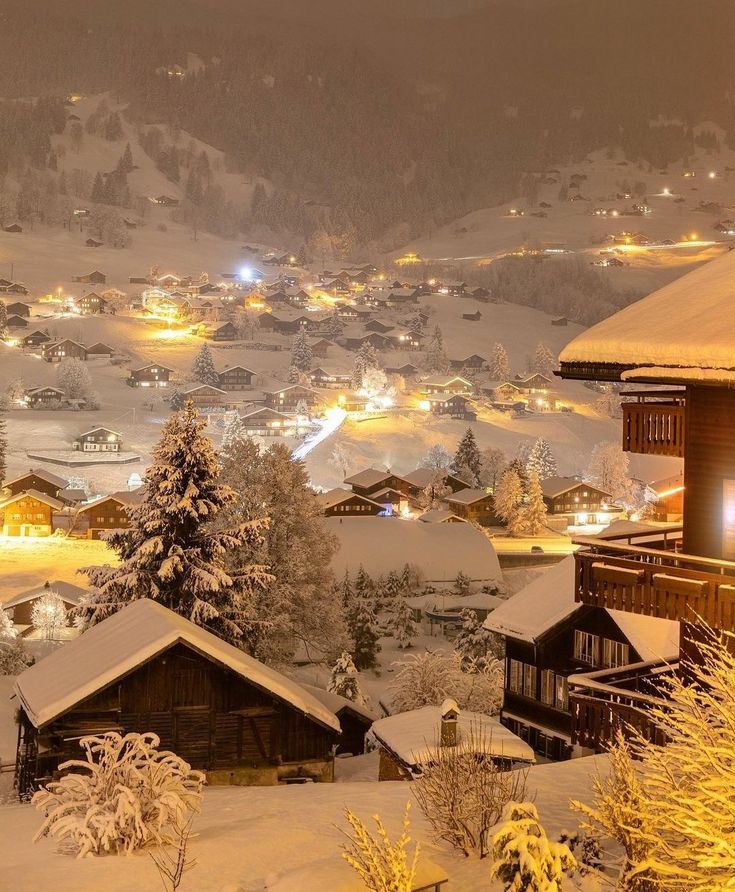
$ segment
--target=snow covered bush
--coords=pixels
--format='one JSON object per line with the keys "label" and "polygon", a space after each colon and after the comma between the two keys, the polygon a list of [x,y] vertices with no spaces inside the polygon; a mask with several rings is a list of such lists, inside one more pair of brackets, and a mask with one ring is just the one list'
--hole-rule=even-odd
{"label": "snow covered bush", "polygon": [[476,610],[465,608],[460,612],[461,624],[460,630],[454,642],[455,651],[459,654],[463,661],[480,661],[484,659],[490,654],[494,655],[495,641],[495,634],[484,628]]}
{"label": "snow covered bush", "polygon": [[160,739],[152,732],[124,735],[112,732],[103,736],[82,738],[80,744],[85,754],[85,760],[70,760],[59,766],[61,771],[70,771],[58,781],[54,781],[34,794],[32,802],[46,817],[33,841],[48,835],[72,846],[80,857],[106,852],[129,853],[144,846],[168,844],[174,837],[174,827],[185,825],[192,813],[198,812],[204,780],[203,773],[191,769],[188,763],[172,752],[158,750]]}
{"label": "snow covered bush", "polygon": [[561,892],[565,872],[576,868],[576,860],[566,844],[550,841],[539,821],[536,807],[531,802],[512,802],[507,805],[503,815],[503,820],[493,836],[493,855],[495,860],[491,868],[491,876],[503,881],[506,892]]}
{"label": "snow covered bush", "polygon": [[502,702],[503,688],[503,662],[493,659],[480,661],[464,658],[454,651],[436,651],[406,656],[406,660],[393,663],[397,675],[390,687],[392,705],[395,712],[402,712],[430,705],[440,705],[447,698],[453,698],[462,709],[493,715],[497,713]]}
{"label": "snow covered bush", "polygon": [[350,701],[361,705],[365,704],[366,700],[360,686],[358,671],[349,653],[343,652],[332,669],[327,687],[328,691],[339,695]]}
{"label": "snow covered bush", "polygon": [[9,638],[0,636],[0,676],[5,675],[17,676],[33,663],[33,657],[26,649],[22,638]]}
{"label": "snow covered bush", "polygon": [[12,621],[8,613],[0,607],[0,642],[4,639],[12,640],[16,638],[18,634]]}
{"label": "snow covered bush", "polygon": [[437,746],[435,759],[414,782],[414,791],[419,806],[432,827],[436,838],[447,842],[465,855],[474,854],[483,859],[489,854],[489,832],[498,821],[508,803],[525,798],[527,773],[523,771],[507,771],[499,767],[490,759],[478,758],[477,754],[489,750],[489,744],[482,729],[473,726],[457,746],[443,747]]}
{"label": "snow covered bush", "polygon": [[342,856],[360,877],[369,892],[412,892],[419,852],[418,842],[411,858],[408,850],[410,824],[409,820],[410,802],[406,802],[402,833],[395,843],[391,843],[381,818],[377,815],[373,816],[377,829],[377,836],[371,834],[361,819],[346,808],[345,816],[352,830],[352,836],[345,834],[350,840],[349,845],[345,845]]}
{"label": "snow covered bush", "polygon": [[31,623],[34,628],[42,633],[44,638],[49,639],[57,638],[61,629],[67,626],[67,611],[63,601],[57,593],[49,588],[46,588],[41,596],[34,601],[31,612]]}

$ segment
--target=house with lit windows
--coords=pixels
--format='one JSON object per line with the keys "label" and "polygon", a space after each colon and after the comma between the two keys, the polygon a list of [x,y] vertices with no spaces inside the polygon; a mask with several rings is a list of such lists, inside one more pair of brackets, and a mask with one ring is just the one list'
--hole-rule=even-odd
{"label": "house with lit windows", "polygon": [[91,430],[87,431],[74,440],[72,444],[72,449],[86,452],[120,452],[122,444],[122,436],[113,430],[102,427],[98,427]]}
{"label": "house with lit windows", "polygon": [[614,503],[612,496],[606,492],[574,477],[551,476],[541,481],[544,502],[546,506],[549,518],[565,526],[606,524],[620,515],[620,510]]}
{"label": "house with lit windows", "polygon": [[173,370],[157,363],[150,363],[150,364],[131,370],[130,374],[127,380],[128,385],[132,387],[155,388],[166,387],[170,380]]}

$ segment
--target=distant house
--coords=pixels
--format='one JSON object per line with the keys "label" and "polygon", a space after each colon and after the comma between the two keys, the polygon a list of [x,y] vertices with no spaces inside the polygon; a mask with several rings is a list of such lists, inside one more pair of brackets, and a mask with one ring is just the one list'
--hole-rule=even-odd
{"label": "distant house", "polygon": [[496,516],[493,496],[482,489],[464,488],[445,497],[444,501],[450,510],[463,519],[469,521],[473,521],[483,526],[500,526],[503,522]]}
{"label": "distant house", "polygon": [[182,390],[182,395],[186,401],[191,401],[193,405],[199,408],[211,408],[223,406],[227,403],[227,391],[208,384],[198,384],[189,387]]}
{"label": "distant house", "polygon": [[420,369],[411,363],[407,363],[401,366],[386,368],[385,370],[387,374],[394,374],[399,375],[406,379],[417,377],[420,373]]}
{"label": "distant house", "polygon": [[155,203],[161,206],[166,207],[179,207],[179,199],[163,194],[158,196],[154,198]]}
{"label": "distant house", "polygon": [[66,395],[63,390],[59,388],[48,386],[40,386],[28,389],[25,393],[25,398],[29,408],[38,408],[62,402]]}
{"label": "distant house", "polygon": [[350,490],[336,488],[327,492],[317,494],[316,499],[325,516],[364,516],[377,515],[384,511],[384,505]]}
{"label": "distant house", "polygon": [[32,622],[32,613],[35,603],[48,592],[52,592],[60,598],[66,610],[69,611],[79,606],[83,598],[88,594],[88,590],[62,580],[46,581],[43,586],[39,586],[23,591],[2,604],[0,609],[4,610],[13,623],[17,626],[30,626]]}
{"label": "distant house", "polygon": [[366,707],[345,698],[339,695],[308,684],[303,684],[304,689],[338,718],[342,732],[336,750],[337,755],[345,754],[358,755],[365,753],[365,737],[371,726],[379,717]]}
{"label": "distant house", "polygon": [[439,749],[465,747],[471,742],[476,748],[473,756],[478,759],[488,759],[507,771],[517,765],[535,763],[533,751],[527,743],[500,724],[498,719],[482,713],[462,712],[454,700],[446,699],[440,707],[432,705],[387,716],[376,721],[371,728],[371,733],[378,745],[380,756],[378,781],[412,780],[421,774],[423,769],[437,760]]}
{"label": "distant house", "polygon": [[309,407],[313,407],[323,399],[318,392],[310,388],[297,384],[293,384],[265,394],[265,406],[276,409],[280,411],[295,411],[301,402],[305,403]]}
{"label": "distant house", "polygon": [[421,384],[421,388],[424,393],[431,395],[467,394],[471,392],[473,387],[472,383],[466,379],[456,375],[437,375],[426,379]]}
{"label": "distant house", "polygon": [[551,379],[540,373],[533,373],[524,377],[516,376],[512,383],[522,391],[529,394],[544,393],[551,387],[552,383]]}
{"label": "distant house", "polygon": [[173,370],[157,363],[151,363],[131,370],[127,381],[128,385],[134,387],[159,388],[168,386]]}
{"label": "distant house", "polygon": [[430,509],[423,512],[418,518],[419,522],[430,523],[466,523],[465,520],[457,515],[449,509]]}
{"label": "distant house", "polygon": [[128,510],[140,504],[142,497],[140,490],[118,491],[99,498],[81,507],[76,514],[71,531],[72,535],[78,536],[90,539],[99,539],[101,534],[113,530],[127,529],[130,525]]}
{"label": "distant house", "polygon": [[58,499],[47,494],[34,489],[27,489],[16,494],[8,496],[0,502],[0,514],[2,514],[2,535],[15,537],[49,536],[53,531],[53,513],[64,508],[64,503]]}
{"label": "distant house", "polygon": [[551,326],[558,326],[563,327],[567,326],[569,321],[567,317],[560,317],[551,320]]}
{"label": "distant house", "polygon": [[522,400],[524,395],[522,390],[516,382],[491,381],[481,386],[481,392],[485,395],[492,401],[496,403],[514,403]]}
{"label": "distant house", "polygon": [[75,358],[83,361],[87,361],[87,350],[85,346],[69,339],[63,340],[43,345],[42,352],[43,359],[48,362],[60,362],[66,359]]}
{"label": "distant house", "polygon": [[455,296],[461,295],[465,293],[466,283],[461,281],[444,281],[442,290],[450,295]]}
{"label": "distant house", "polygon": [[290,416],[271,408],[263,407],[251,411],[241,416],[241,424],[246,433],[251,436],[270,437],[284,437],[293,436],[297,429],[296,420]]}
{"label": "distant house", "polygon": [[463,369],[481,370],[487,368],[488,362],[486,358],[477,354],[472,354],[462,359],[451,360],[451,367],[453,370],[460,371]]}
{"label": "distant house", "polygon": [[413,329],[405,328],[395,328],[386,334],[390,346],[396,350],[415,350],[420,349],[423,337],[420,333]]}
{"label": "distant house", "polygon": [[[339,741],[340,723],[334,714],[295,682],[158,603],[141,598],[96,625],[19,675],[13,687],[21,708],[16,783],[20,793],[34,790],[43,778],[53,775],[59,764],[78,754],[78,739],[89,731],[90,714],[95,717],[95,734],[113,730],[123,733],[153,731],[194,768],[208,772],[208,783],[275,784],[290,777],[323,781],[333,781],[333,751]],[[41,736],[48,744],[38,746]]]}
{"label": "distant house", "polygon": [[92,248],[100,248],[104,243],[96,239],[90,237],[85,240],[85,246]]}
{"label": "distant house", "polygon": [[108,301],[96,292],[90,292],[77,299],[76,304],[82,314],[85,315],[102,314],[106,312]]}
{"label": "distant house", "polygon": [[218,323],[208,323],[200,326],[199,333],[209,339],[217,341],[233,341],[239,338],[238,330],[234,323],[229,321]]}
{"label": "distant house", "polygon": [[672,522],[681,522],[683,515],[683,505],[684,487],[683,478],[681,474],[653,482],[648,486],[655,496],[654,509],[654,516],[657,521]]}
{"label": "distant house", "polygon": [[378,319],[372,319],[364,324],[365,331],[377,332],[383,334],[391,331],[395,328],[394,324],[385,322]]}
{"label": "distant house", "polygon": [[551,476],[541,481],[544,500],[549,516],[565,519],[571,525],[580,525],[606,523],[619,515],[619,509],[614,507],[612,495],[574,477]]}
{"label": "distant house", "polygon": [[371,498],[377,493],[388,488],[394,489],[401,492],[406,499],[409,493],[409,486],[402,478],[388,470],[380,470],[373,468],[367,468],[345,478],[344,483],[351,487],[353,492]]}
{"label": "distant house", "polygon": [[8,315],[15,315],[28,318],[31,314],[32,306],[28,303],[16,301],[6,305],[6,310]]}
{"label": "distant house", "polygon": [[367,343],[377,350],[385,350],[392,347],[391,339],[387,336],[378,332],[352,332],[346,332],[338,340],[343,343],[344,347],[349,350],[358,350]]}
{"label": "distant house", "polygon": [[257,373],[242,366],[237,365],[228,367],[218,374],[219,380],[219,388],[226,392],[244,390],[249,389],[252,385],[252,379]]}
{"label": "distant house", "polygon": [[318,338],[309,343],[313,356],[320,358],[326,357],[329,349],[334,346],[333,342],[325,338]]}
{"label": "distant house", "polygon": [[122,435],[112,430],[102,427],[96,427],[82,434],[72,442],[72,449],[86,452],[120,452],[122,445]]}
{"label": "distant house", "polygon": [[12,495],[16,495],[28,490],[34,490],[53,497],[58,497],[59,492],[68,486],[68,480],[45,470],[31,468],[28,472],[16,478],[10,479],[3,482],[0,492]]}
{"label": "distant house", "polygon": [[114,348],[102,342],[96,342],[87,348],[87,357],[88,359],[99,356],[104,356],[111,357],[115,352]]}
{"label": "distant house", "polygon": [[51,337],[46,333],[40,330],[35,330],[29,334],[24,336],[21,343],[22,343],[24,347],[37,347],[52,341]]}
{"label": "distant house", "polygon": [[26,328],[29,324],[27,319],[23,316],[12,314],[14,315],[8,315],[6,322],[7,328]]}
{"label": "distant house", "polygon": [[[401,480],[408,485],[407,495],[412,499],[418,499],[424,492],[437,478],[437,471],[432,468],[425,468],[421,467],[401,476]],[[454,493],[468,488],[468,484],[459,478],[449,473],[443,473],[441,477],[443,486],[447,487]]]}
{"label": "distant house", "polygon": [[491,295],[490,291],[484,287],[477,287],[466,292],[468,296],[472,297],[478,300],[485,301],[489,299]]}
{"label": "distant house", "polygon": [[308,375],[310,382],[314,387],[327,388],[349,388],[352,377],[350,373],[344,373],[333,371],[328,371],[321,367],[317,367],[309,372]]}
{"label": "distant house", "polygon": [[462,313],[462,320],[477,322],[481,320],[482,315],[480,310],[477,310],[473,313]]}
{"label": "distant house", "polygon": [[76,283],[91,284],[106,284],[106,275],[98,270],[93,270],[92,272],[79,276],[72,277],[72,281]]}
{"label": "distant house", "polygon": [[442,396],[436,395],[428,397],[429,408],[432,414],[451,417],[451,418],[469,421],[475,421],[478,417],[472,403],[466,396],[459,394]]}
{"label": "distant house", "polygon": [[22,233],[23,231],[22,226],[18,223],[14,223],[3,227],[3,230],[8,233]]}
{"label": "distant house", "polygon": [[28,295],[29,293],[29,289],[21,283],[14,282],[10,282],[7,280],[0,280],[0,293]]}

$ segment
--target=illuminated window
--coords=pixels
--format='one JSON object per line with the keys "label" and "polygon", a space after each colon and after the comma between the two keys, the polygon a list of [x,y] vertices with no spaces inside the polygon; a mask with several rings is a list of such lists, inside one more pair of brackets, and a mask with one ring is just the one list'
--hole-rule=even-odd
{"label": "illuminated window", "polygon": [[517,660],[509,659],[509,676],[508,687],[509,691],[519,694],[523,693],[523,663]]}
{"label": "illuminated window", "polygon": [[574,656],[576,660],[592,666],[598,665],[599,661],[599,636],[586,632],[575,630],[574,647]]}

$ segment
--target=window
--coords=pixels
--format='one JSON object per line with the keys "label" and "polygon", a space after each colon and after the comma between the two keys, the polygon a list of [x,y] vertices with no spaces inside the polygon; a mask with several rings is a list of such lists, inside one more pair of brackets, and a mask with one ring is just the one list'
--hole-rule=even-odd
{"label": "window", "polygon": [[565,676],[557,675],[556,674],[555,679],[556,688],[555,693],[555,705],[557,709],[568,710],[569,706],[568,701],[568,680]]}
{"label": "window", "polygon": [[568,710],[568,685],[566,677],[555,673],[551,670],[542,670],[541,675],[541,702],[560,710]]}
{"label": "window", "polygon": [[625,665],[629,662],[629,645],[625,643],[615,641],[605,638],[603,641],[603,664],[604,668],[614,668]]}
{"label": "window", "polygon": [[555,673],[550,670],[542,670],[541,675],[541,693],[540,698],[542,703],[553,706],[554,704],[555,685],[554,681],[555,677]]}
{"label": "window", "polygon": [[599,636],[586,632],[575,630],[574,645],[574,655],[575,659],[591,666],[597,666],[599,663]]}
{"label": "window", "polygon": [[522,678],[523,672],[523,663],[517,660],[509,659],[508,685],[508,689],[513,693],[519,694],[523,693],[523,682]]}
{"label": "window", "polygon": [[537,671],[536,667],[528,664],[524,664],[523,673],[523,692],[524,696],[536,699],[536,683]]}

